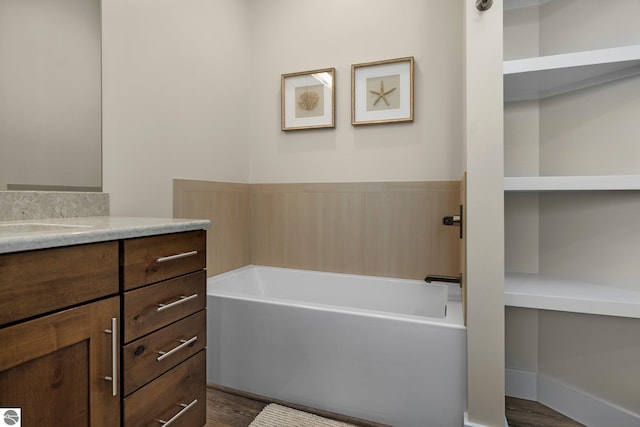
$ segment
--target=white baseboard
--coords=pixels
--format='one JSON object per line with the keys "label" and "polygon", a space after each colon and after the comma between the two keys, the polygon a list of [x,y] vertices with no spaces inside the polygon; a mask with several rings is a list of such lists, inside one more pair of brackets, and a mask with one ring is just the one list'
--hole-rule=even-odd
{"label": "white baseboard", "polygon": [[640,426],[640,415],[627,410],[580,390],[575,389],[552,378],[538,374],[538,401],[551,408],[568,416],[588,426],[626,427],[633,426]]}
{"label": "white baseboard", "polygon": [[468,412],[464,412],[464,427],[487,427],[486,425],[470,422],[468,419]]}
{"label": "white baseboard", "polygon": [[640,426],[640,415],[610,403],[590,394],[567,385],[547,376],[531,372],[512,369],[505,369],[505,389],[506,395],[530,400],[535,400],[575,420],[588,426],[626,427],[633,426]]}
{"label": "white baseboard", "polygon": [[[481,424],[470,422],[468,419],[468,413],[466,412],[464,412],[464,426],[462,427],[488,427],[486,426]],[[507,421],[506,417],[505,416],[504,423],[504,427],[509,427]]]}
{"label": "white baseboard", "polygon": [[515,369],[507,369],[505,371],[505,394],[507,396],[530,400],[537,400],[537,373],[533,372]]}

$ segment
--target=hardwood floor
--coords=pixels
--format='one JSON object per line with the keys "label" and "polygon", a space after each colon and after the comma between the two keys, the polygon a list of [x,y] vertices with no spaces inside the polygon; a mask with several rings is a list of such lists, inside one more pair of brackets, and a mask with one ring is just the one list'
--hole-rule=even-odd
{"label": "hardwood floor", "polygon": [[390,427],[386,425],[317,409],[283,401],[268,399],[264,397],[216,385],[207,387],[207,422],[206,427],[247,427],[266,405],[270,403],[275,403],[292,408],[311,413],[327,418],[361,427]]}
{"label": "hardwood floor", "polygon": [[[207,388],[207,422],[206,427],[247,427],[266,405],[273,402],[319,415],[328,418],[352,424],[361,427],[385,427],[381,424],[352,418],[285,402],[268,400],[263,397],[246,393],[239,393],[235,390],[217,386]],[[585,426],[537,402],[507,397],[505,401],[506,415],[510,427],[583,427]]]}
{"label": "hardwood floor", "polygon": [[573,420],[557,412],[538,402],[508,397],[505,400],[505,409],[508,422],[510,427],[585,427],[584,425]]}
{"label": "hardwood floor", "polygon": [[206,427],[247,427],[260,412],[268,403],[244,397],[217,389],[208,386],[207,391],[207,422]]}

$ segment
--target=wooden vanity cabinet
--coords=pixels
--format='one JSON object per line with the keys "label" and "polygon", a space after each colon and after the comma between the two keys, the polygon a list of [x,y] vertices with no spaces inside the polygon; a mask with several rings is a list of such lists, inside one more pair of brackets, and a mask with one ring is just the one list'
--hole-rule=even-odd
{"label": "wooden vanity cabinet", "polygon": [[120,426],[120,403],[118,370],[119,362],[118,339],[120,300],[118,296],[118,242],[94,244],[0,255],[0,401],[0,408],[17,407],[22,409],[22,426]]}
{"label": "wooden vanity cabinet", "polygon": [[24,426],[118,427],[158,426],[170,422],[172,426],[197,427],[206,424],[206,273],[206,230],[186,232],[0,255],[0,408],[21,408]]}
{"label": "wooden vanity cabinet", "polygon": [[122,333],[123,411],[123,423],[124,427],[145,426],[157,426],[160,420],[173,426],[195,427],[206,425],[206,360],[205,356],[206,336],[206,231],[197,231],[130,239],[123,242],[122,264],[123,278],[123,329]]}

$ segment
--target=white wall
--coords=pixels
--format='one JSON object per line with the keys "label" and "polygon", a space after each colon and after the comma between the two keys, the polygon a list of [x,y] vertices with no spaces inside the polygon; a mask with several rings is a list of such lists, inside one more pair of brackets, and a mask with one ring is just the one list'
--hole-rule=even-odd
{"label": "white wall", "polygon": [[[284,182],[399,181],[438,179],[459,179],[463,170],[461,121],[462,107],[462,4],[456,1],[416,0],[272,0],[251,2],[251,41],[252,45],[251,90],[251,183]],[[406,56],[415,56],[415,123],[355,127],[351,126],[351,64],[396,58]],[[281,74],[330,67],[336,67],[336,129],[284,132],[280,130],[280,78]]]}
{"label": "white wall", "polygon": [[505,307],[505,342],[512,344],[505,347],[505,367],[511,369],[515,369],[534,373],[538,371],[538,362],[539,310],[514,307]]}
{"label": "white wall", "polygon": [[[171,216],[171,178],[183,178],[245,182],[312,182],[459,179],[462,172],[461,149],[461,104],[462,24],[460,3],[417,0],[300,1],[296,0],[229,0],[212,2],[203,0],[112,0],[103,4],[104,191],[111,193],[112,214]],[[350,122],[350,64],[394,58],[414,55],[416,62],[415,123],[353,128]],[[336,129],[285,133],[280,130],[280,74],[326,67],[337,68]]]}
{"label": "white wall", "polygon": [[103,2],[103,145],[104,191],[110,193],[112,214],[172,217],[172,178],[179,178],[247,182],[249,177],[249,53],[248,1],[244,0],[111,0]]}
{"label": "white wall", "polygon": [[[180,178],[260,183],[275,182],[394,181],[438,179],[459,179],[462,173],[461,140],[462,11],[459,2],[412,0],[303,1],[295,0],[179,0],[114,0],[103,3],[103,80],[104,136],[103,147],[104,191],[110,193],[112,214],[171,216],[171,179]],[[350,64],[404,56],[415,56],[415,123],[353,128],[350,121]],[[280,130],[280,75],[286,73],[328,67],[337,68],[336,129],[285,133]]]}
{"label": "white wall", "polygon": [[631,45],[640,43],[640,27],[637,23],[640,19],[640,3],[636,0],[611,0],[604,2],[600,0],[556,0],[545,3],[540,9],[540,54],[545,55]]}

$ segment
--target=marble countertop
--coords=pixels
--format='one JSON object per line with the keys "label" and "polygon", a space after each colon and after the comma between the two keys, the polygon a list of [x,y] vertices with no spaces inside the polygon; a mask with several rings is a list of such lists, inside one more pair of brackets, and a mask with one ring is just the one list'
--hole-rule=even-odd
{"label": "marble countertop", "polygon": [[0,254],[14,252],[90,243],[171,233],[204,229],[208,229],[211,225],[210,220],[133,217],[100,216],[95,217],[61,218],[12,221],[0,221]]}

